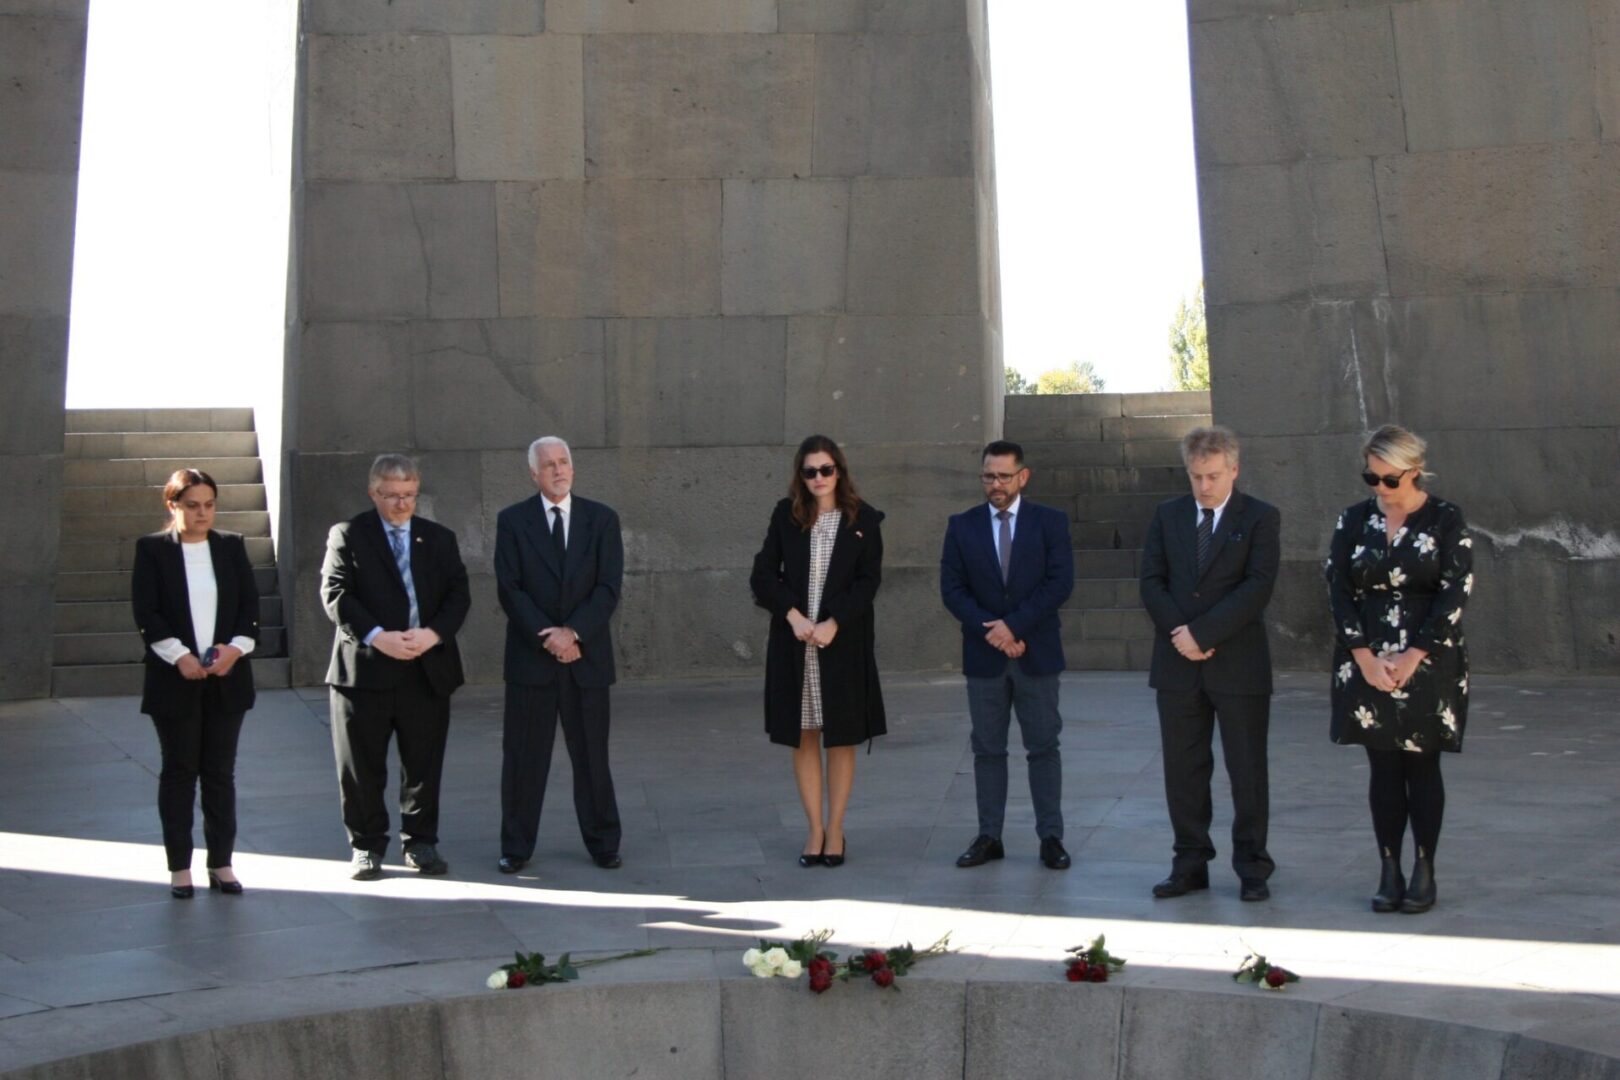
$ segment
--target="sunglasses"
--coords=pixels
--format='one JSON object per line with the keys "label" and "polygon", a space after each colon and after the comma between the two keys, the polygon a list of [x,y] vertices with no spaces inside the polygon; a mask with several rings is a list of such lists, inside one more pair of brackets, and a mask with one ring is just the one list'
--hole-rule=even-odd
{"label": "sunglasses", "polygon": [[825,478],[830,478],[836,475],[837,469],[836,465],[827,464],[818,467],[810,466],[803,466],[800,471],[802,476],[805,480],[811,480],[818,476]]}
{"label": "sunglasses", "polygon": [[1397,474],[1382,476],[1369,470],[1363,471],[1360,476],[1368,486],[1375,487],[1381,483],[1387,488],[1392,490],[1398,488],[1402,477],[1414,470],[1406,469]]}

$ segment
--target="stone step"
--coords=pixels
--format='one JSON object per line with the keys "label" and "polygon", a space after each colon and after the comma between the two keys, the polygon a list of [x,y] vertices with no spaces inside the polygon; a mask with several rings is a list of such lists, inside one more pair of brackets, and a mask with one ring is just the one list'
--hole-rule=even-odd
{"label": "stone step", "polygon": [[251,408],[128,408],[124,409],[65,409],[65,431],[69,433],[102,433],[220,431],[249,432],[254,431],[254,414]]}
{"label": "stone step", "polygon": [[[59,667],[79,665],[110,665],[141,662],[144,652],[144,645],[138,633],[131,628],[120,632],[57,634],[53,636],[53,665]],[[261,626],[258,650],[268,657],[284,653],[285,628],[278,626]]]}
{"label": "stone step", "polygon": [[72,433],[64,435],[64,456],[69,459],[258,457],[257,435],[251,431],[218,431],[182,432],[93,433]]}
{"label": "stone step", "polygon": [[[141,694],[144,677],[144,662],[113,664],[59,666],[52,668],[52,696],[57,698],[111,696],[133,696]],[[260,689],[284,689],[290,685],[290,661],[284,657],[261,656],[255,653],[251,660],[255,686]]]}
{"label": "stone step", "polygon": [[[161,486],[86,486],[65,488],[62,501],[63,513],[68,515],[121,514],[162,515],[165,511]],[[217,509],[222,512],[247,511],[263,511],[267,509],[265,486],[261,483],[227,484],[214,478],[219,485]]]}
{"label": "stone step", "polygon": [[1025,421],[1069,417],[1119,417],[1185,415],[1208,415],[1211,411],[1209,391],[1168,391],[1136,394],[1103,393],[1068,395],[1007,395],[1004,400],[1007,426]]}
{"label": "stone step", "polygon": [[1073,592],[1063,606],[1065,611],[1076,609],[1122,608],[1141,608],[1139,580],[1135,578],[1077,578]]}
{"label": "stone step", "polygon": [[[1178,438],[1131,442],[1041,441],[1019,440],[1024,447],[1026,463],[1032,468],[1032,485],[1044,470],[1113,466],[1156,467],[1183,468]],[[1017,439],[1009,433],[1008,438]]]}
{"label": "stone step", "polygon": [[1070,495],[1112,493],[1157,493],[1161,500],[1188,491],[1188,479],[1184,468],[1177,464],[1172,466],[1136,466],[1120,465],[1047,467],[1033,472],[1026,490],[1037,501]]}
{"label": "stone step", "polygon": [[162,486],[173,472],[182,468],[196,468],[208,473],[219,485],[263,483],[262,463],[258,457],[194,457],[190,458],[165,458],[69,459],[64,462],[64,485],[68,488],[87,486]]}
{"label": "stone step", "polygon": [[[127,606],[131,591],[130,572],[123,570],[62,573],[57,574],[55,595],[58,602],[120,601]],[[255,580],[261,597],[276,595],[278,591],[278,575],[275,567],[267,566],[254,569]]]}
{"label": "stone step", "polygon": [[[1174,496],[1168,493],[1153,493],[1131,492],[1127,493],[1091,493],[1074,496],[1073,520],[1081,521],[1126,522],[1140,521],[1145,524],[1151,520],[1160,504]],[[1186,494],[1184,490],[1175,494]]]}
{"label": "stone step", "polygon": [[[131,604],[126,600],[117,600],[63,602],[59,600],[54,606],[54,633],[61,634],[115,633],[130,630],[134,625]],[[260,623],[265,626],[284,626],[282,600],[277,596],[260,596]]]}
{"label": "stone step", "polygon": [[1207,413],[1185,416],[1109,417],[1061,417],[1007,421],[1004,428],[1008,438],[1018,441],[1096,441],[1119,442],[1134,440],[1178,439],[1193,427],[1210,424],[1211,418]]}
{"label": "stone step", "polygon": [[1082,548],[1140,548],[1144,542],[1148,526],[1148,521],[1111,521],[1103,522],[1070,520],[1071,542]]}
{"label": "stone step", "polygon": [[[62,520],[62,536],[76,543],[106,540],[117,541],[130,541],[162,529],[165,524],[164,517],[155,510],[144,513],[64,513]],[[234,511],[216,513],[215,529],[240,533],[247,537],[269,538],[270,534],[270,517],[267,511]]]}
{"label": "stone step", "polygon": [[1073,671],[1147,671],[1151,668],[1152,640],[1071,640],[1065,636],[1064,649],[1067,669]]}
{"label": "stone step", "polygon": [[[62,573],[127,571],[132,568],[135,547],[132,540],[85,540],[65,542],[61,545],[58,570]],[[274,567],[273,541],[267,536],[250,536],[245,539],[247,553],[253,567]],[[147,532],[156,530],[148,527]]]}
{"label": "stone step", "polygon": [[1133,578],[1140,572],[1140,549],[1128,548],[1076,548],[1074,554],[1077,579]]}

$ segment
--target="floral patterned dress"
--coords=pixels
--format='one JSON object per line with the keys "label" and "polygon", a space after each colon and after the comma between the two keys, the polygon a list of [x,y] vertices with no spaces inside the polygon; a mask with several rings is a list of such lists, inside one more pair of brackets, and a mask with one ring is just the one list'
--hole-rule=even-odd
{"label": "floral patterned dress", "polygon": [[[1333,662],[1331,738],[1339,744],[1364,744],[1374,749],[1460,752],[1467,715],[1469,671],[1461,615],[1473,587],[1472,541],[1459,508],[1432,495],[1389,537],[1375,497],[1347,508],[1338,519],[1326,568],[1336,639]],[[1428,653],[1406,687],[1387,692],[1376,690],[1365,681],[1350,651],[1364,646],[1381,656],[1415,646]]]}

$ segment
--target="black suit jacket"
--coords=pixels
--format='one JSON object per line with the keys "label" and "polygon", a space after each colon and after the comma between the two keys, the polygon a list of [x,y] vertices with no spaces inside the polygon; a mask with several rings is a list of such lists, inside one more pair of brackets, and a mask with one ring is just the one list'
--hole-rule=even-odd
{"label": "black suit jacket", "polygon": [[[1236,694],[1266,694],[1273,690],[1268,638],[1262,618],[1276,580],[1280,559],[1280,513],[1275,507],[1234,490],[1213,535],[1209,561],[1201,575],[1196,568],[1196,503],[1191,493],[1165,502],[1158,506],[1144,544],[1140,582],[1141,598],[1157,629],[1149,685],[1160,690],[1202,689]],[[1181,656],[1169,639],[1172,630],[1186,624],[1200,647],[1217,651],[1208,661],[1191,661]]]}
{"label": "black suit jacket", "polygon": [[603,504],[573,495],[566,553],[559,564],[542,497],[537,494],[499,513],[494,565],[499,601],[508,618],[504,657],[504,680],[520,685],[545,686],[555,682],[562,666],[545,648],[538,634],[545,627],[566,626],[578,634],[582,656],[570,666],[578,686],[603,688],[616,682],[616,672],[610,620],[619,600],[623,576],[623,543],[617,513]]}
{"label": "black suit jacket", "polygon": [[259,596],[244,541],[240,534],[210,531],[207,538],[218,592],[213,641],[198,642],[192,622],[183,551],[178,533],[172,530],[138,538],[132,578],[132,602],[137,627],[147,647],[141,711],[149,715],[175,715],[189,712],[209,681],[216,681],[222,694],[221,705],[228,712],[244,712],[254,704],[255,692],[249,656],[242,657],[222,679],[195,681],[184,679],[177,667],[158,657],[149,647],[156,642],[176,637],[199,658],[211,646],[238,636],[259,639]]}
{"label": "black suit jacket", "polygon": [[[336,630],[326,682],[333,686],[364,689],[385,689],[397,686],[406,675],[409,662],[393,659],[363,642],[375,626],[391,632],[409,629],[409,599],[380,516],[373,508],[331,528],[322,570],[321,593],[324,607]],[[411,568],[421,626],[434,630],[442,641],[418,659],[436,696],[448,696],[465,681],[456,637],[471,607],[468,578],[453,530],[417,515],[411,519]]]}

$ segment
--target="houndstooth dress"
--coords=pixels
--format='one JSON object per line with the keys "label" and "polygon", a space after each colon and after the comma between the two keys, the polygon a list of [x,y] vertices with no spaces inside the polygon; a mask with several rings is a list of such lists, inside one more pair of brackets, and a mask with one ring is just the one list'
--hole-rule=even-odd
{"label": "houndstooth dress", "polygon": [[[840,511],[835,509],[821,512],[812,526],[807,608],[806,615],[814,620],[820,608],[822,594],[838,529]],[[813,643],[806,643],[801,709],[801,729],[820,731],[823,727],[823,715],[818,649]]]}

